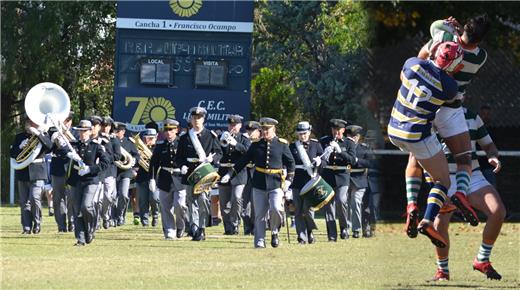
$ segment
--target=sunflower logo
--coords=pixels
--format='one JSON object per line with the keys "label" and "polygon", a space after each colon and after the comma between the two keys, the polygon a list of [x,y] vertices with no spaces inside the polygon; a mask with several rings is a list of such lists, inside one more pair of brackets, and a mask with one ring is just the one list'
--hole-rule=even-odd
{"label": "sunflower logo", "polygon": [[190,17],[198,13],[198,12],[202,5],[202,0],[170,0],[170,6],[175,14],[182,17]]}
{"label": "sunflower logo", "polygon": [[167,118],[175,118],[175,108],[170,101],[163,97],[157,98],[151,98],[149,99],[145,108],[143,112],[141,120],[146,124],[152,121],[158,122],[166,119]]}

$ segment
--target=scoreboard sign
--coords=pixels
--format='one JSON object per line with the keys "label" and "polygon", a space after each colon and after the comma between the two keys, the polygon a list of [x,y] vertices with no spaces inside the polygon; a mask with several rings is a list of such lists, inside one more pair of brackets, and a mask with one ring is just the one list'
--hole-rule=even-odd
{"label": "scoreboard sign", "polygon": [[228,114],[240,114],[247,120],[250,114],[251,48],[253,25],[253,1],[228,1],[174,0],[171,1],[121,1],[117,3],[116,61],[113,115],[116,120],[126,122],[130,131],[142,131],[146,123],[153,121],[160,123],[166,118],[171,118],[179,121],[183,127],[187,126],[190,108],[196,106],[204,107],[208,112],[206,119],[206,127],[213,129],[225,128]]}

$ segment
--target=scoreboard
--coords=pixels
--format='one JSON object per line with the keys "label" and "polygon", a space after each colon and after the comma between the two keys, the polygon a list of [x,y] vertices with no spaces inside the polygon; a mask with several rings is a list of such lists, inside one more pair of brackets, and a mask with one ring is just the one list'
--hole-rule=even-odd
{"label": "scoreboard", "polygon": [[186,126],[190,108],[196,106],[205,107],[208,112],[206,119],[206,126],[212,129],[225,128],[228,114],[239,114],[248,119],[250,114],[251,48],[253,25],[253,1],[228,1],[174,0],[172,1],[121,1],[117,2],[116,43],[116,59],[113,115],[116,120],[126,122],[130,131],[142,131],[146,123],[153,121],[160,123],[166,118],[178,119],[182,127]]}

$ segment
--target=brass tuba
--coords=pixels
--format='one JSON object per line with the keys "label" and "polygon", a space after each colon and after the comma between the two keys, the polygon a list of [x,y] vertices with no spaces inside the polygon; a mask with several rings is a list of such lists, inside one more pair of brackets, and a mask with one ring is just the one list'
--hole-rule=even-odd
{"label": "brass tuba", "polygon": [[144,170],[148,172],[149,172],[150,161],[153,153],[152,152],[148,147],[141,139],[139,135],[141,133],[139,133],[130,138],[130,140],[135,144],[140,156],[139,163]]}
{"label": "brass tuba", "polygon": [[[62,121],[66,119],[70,111],[70,99],[67,93],[63,88],[56,84],[48,82],[44,82],[36,85],[30,89],[26,96],[24,106],[27,116],[31,121],[40,126],[54,123],[55,120]],[[39,141],[38,137],[33,135],[28,141],[16,158],[11,158],[11,167],[17,170],[25,168],[36,159],[42,149],[42,145]]]}
{"label": "brass tuba", "polygon": [[123,159],[123,160],[114,161],[115,165],[119,168],[123,170],[127,170],[129,169],[135,164],[135,160],[133,156],[125,149],[121,146],[121,148],[120,148]]}

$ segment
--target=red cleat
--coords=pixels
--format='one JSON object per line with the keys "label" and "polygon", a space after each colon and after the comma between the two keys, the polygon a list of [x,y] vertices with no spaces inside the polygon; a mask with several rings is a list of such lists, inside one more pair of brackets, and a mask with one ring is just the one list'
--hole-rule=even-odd
{"label": "red cleat", "polygon": [[465,220],[470,223],[470,225],[474,226],[478,226],[479,222],[478,216],[471,206],[466,196],[461,192],[456,192],[451,198],[451,200],[455,205],[462,213]]}
{"label": "red cleat", "polygon": [[450,274],[443,272],[441,269],[437,269],[437,270],[434,277],[430,280],[433,281],[446,281],[450,280],[449,275]]}
{"label": "red cleat", "polygon": [[501,280],[502,276],[494,269],[489,261],[481,262],[480,263],[476,257],[473,262],[473,269],[481,272],[486,275],[488,279],[495,280]]}
{"label": "red cleat", "polygon": [[419,215],[419,210],[416,203],[409,203],[407,207],[407,217],[405,229],[408,236],[408,237],[412,238],[416,238],[418,234],[417,225],[418,227]]}
{"label": "red cleat", "polygon": [[434,229],[431,225],[427,223],[422,223],[424,224],[419,225],[418,230],[421,234],[426,235],[436,247],[442,248],[446,248],[447,243],[443,237],[439,234],[439,232]]}

